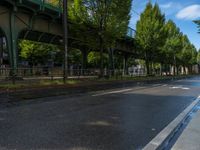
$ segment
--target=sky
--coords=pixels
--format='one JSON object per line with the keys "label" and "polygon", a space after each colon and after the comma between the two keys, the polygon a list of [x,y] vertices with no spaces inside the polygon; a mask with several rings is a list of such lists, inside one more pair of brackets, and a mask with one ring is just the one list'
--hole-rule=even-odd
{"label": "sky", "polygon": [[[152,4],[153,3],[157,2],[159,5],[161,10],[165,15],[167,20],[170,19],[172,19],[180,29],[181,31],[182,32],[188,36],[192,44],[193,43],[197,49],[200,49],[200,34],[196,33],[198,32],[197,26],[194,22],[193,24],[193,20],[200,19],[200,0],[151,0]],[[139,19],[140,17],[140,13],[144,11],[146,4],[150,1],[148,0],[133,0],[131,15],[130,26],[131,27],[135,29],[136,23]]]}

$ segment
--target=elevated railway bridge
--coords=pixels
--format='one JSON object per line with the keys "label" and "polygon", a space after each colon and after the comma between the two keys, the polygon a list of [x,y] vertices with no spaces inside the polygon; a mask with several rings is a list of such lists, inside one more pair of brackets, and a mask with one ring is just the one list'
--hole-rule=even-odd
{"label": "elevated railway bridge", "polygon": [[[62,21],[62,0],[58,1],[54,3],[49,0],[0,0],[0,45],[0,54],[3,47],[2,44],[2,37],[4,37],[6,43],[8,54],[9,59],[9,63],[13,70],[16,70],[18,65],[18,39],[25,39],[33,41],[48,43],[59,45],[62,45],[63,30]],[[90,34],[83,34],[83,37],[81,39],[72,31],[81,32],[87,32],[80,29],[76,29],[77,25],[69,22],[69,33],[68,37],[69,43],[69,47],[76,48],[80,49],[83,53],[83,56],[86,56],[87,52],[85,51],[90,49],[90,43],[87,42],[87,37]],[[128,28],[127,36],[119,40],[118,41],[114,49],[115,52],[119,52],[123,53],[125,57],[132,55],[136,56],[138,52],[134,51],[134,46],[133,41],[134,29]],[[83,57],[83,59],[87,59],[87,57]],[[87,28],[91,31],[92,29]]]}

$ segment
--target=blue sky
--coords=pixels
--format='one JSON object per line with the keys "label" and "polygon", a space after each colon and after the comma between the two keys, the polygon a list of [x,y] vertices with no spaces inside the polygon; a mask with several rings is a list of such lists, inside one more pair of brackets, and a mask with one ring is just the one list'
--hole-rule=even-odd
{"label": "blue sky", "polygon": [[[166,19],[172,19],[177,25],[184,34],[188,35],[189,38],[191,42],[195,45],[197,49],[200,49],[200,34],[197,33],[198,30],[196,24],[193,23],[193,20],[200,19],[200,0],[151,0],[153,4],[154,3],[156,2],[159,4],[160,8],[165,15],[166,15]],[[131,13],[132,17],[130,23],[130,27],[135,28],[136,23],[139,18],[139,15],[136,13],[140,13],[139,14],[144,10],[146,5],[149,0],[133,0],[132,12]]]}

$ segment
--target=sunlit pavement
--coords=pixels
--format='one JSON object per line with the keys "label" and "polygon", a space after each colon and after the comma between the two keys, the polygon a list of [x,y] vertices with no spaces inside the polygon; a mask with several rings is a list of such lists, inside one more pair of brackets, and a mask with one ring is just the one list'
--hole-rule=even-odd
{"label": "sunlit pavement", "polygon": [[185,129],[178,139],[175,144],[172,148],[172,150],[199,150],[200,148],[200,112],[198,109],[198,111],[194,116],[190,123],[189,124]]}
{"label": "sunlit pavement", "polygon": [[71,97],[65,96],[45,98],[45,101],[35,102],[27,104],[22,104],[0,109],[0,149],[16,149],[23,150],[33,149],[86,150],[120,150],[141,149],[150,141],[165,127],[189,105],[199,96],[200,86],[200,78],[195,77],[190,79],[160,84],[144,85],[111,90],[103,92],[99,92]]}

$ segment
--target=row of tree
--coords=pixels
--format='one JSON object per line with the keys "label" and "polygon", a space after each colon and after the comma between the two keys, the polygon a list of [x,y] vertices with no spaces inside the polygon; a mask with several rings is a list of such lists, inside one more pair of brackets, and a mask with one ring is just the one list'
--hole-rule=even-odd
{"label": "row of tree", "polygon": [[171,20],[166,21],[165,16],[161,11],[158,4],[153,5],[150,3],[148,3],[143,13],[141,14],[140,19],[137,23],[136,30],[136,35],[135,37],[137,45],[138,50],[140,50],[142,55],[143,55],[146,63],[147,74],[151,74],[152,69],[151,68],[152,64],[158,62],[163,66],[170,66],[168,65],[174,66],[174,74],[178,72],[180,66],[184,67],[184,72],[186,67],[191,71],[192,65],[196,64],[197,60],[197,51],[195,47],[189,40],[187,36],[183,34],[173,21]]}
{"label": "row of tree", "polygon": [[[199,49],[197,57],[197,61],[199,68],[200,71],[200,51]],[[197,32],[200,33],[200,20],[195,20],[197,21],[194,21],[198,26],[199,31]]]}

